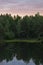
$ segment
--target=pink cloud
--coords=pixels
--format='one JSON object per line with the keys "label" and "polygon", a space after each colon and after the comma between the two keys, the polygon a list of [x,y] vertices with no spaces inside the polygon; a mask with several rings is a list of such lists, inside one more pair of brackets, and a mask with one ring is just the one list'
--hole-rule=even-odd
{"label": "pink cloud", "polygon": [[17,14],[21,15],[25,15],[28,14],[26,15],[32,14],[36,14],[34,13],[40,12],[40,14],[43,13],[43,0],[0,0],[0,13],[11,13],[13,15],[14,14],[18,15]]}

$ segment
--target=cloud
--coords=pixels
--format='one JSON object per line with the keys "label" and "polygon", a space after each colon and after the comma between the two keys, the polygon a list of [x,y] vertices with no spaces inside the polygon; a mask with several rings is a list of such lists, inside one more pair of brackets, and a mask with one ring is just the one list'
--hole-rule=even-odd
{"label": "cloud", "polygon": [[[22,14],[24,14],[32,12],[38,12],[38,11],[42,12],[43,10],[43,0],[0,0],[0,12],[4,12],[2,13],[6,12],[4,13],[8,12],[9,14],[9,12],[19,14],[18,13],[20,14],[22,11]],[[13,12],[11,12],[11,11],[12,11]]]}

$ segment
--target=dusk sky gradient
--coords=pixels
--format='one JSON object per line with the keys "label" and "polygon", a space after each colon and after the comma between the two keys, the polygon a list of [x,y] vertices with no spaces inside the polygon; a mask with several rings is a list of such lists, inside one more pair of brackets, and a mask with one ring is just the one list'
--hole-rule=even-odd
{"label": "dusk sky gradient", "polygon": [[33,15],[37,13],[38,11],[42,16],[43,14],[43,0],[0,0],[0,14],[3,13],[3,14],[8,13],[13,15],[17,15],[17,14],[21,16],[28,15]]}

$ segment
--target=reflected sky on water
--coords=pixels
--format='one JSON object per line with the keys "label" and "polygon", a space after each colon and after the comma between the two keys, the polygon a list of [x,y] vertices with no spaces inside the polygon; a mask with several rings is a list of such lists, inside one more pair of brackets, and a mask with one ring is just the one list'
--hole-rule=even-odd
{"label": "reflected sky on water", "polygon": [[35,64],[32,60],[32,59],[28,62],[30,63],[26,63],[22,60],[17,60],[15,56],[12,61],[6,62],[6,60],[3,60],[0,64],[1,65],[35,65]]}

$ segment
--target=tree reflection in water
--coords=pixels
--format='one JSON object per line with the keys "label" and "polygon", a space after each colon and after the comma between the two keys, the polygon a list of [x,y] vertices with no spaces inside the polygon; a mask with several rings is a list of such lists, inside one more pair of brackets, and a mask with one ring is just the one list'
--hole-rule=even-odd
{"label": "tree reflection in water", "polygon": [[17,60],[21,60],[21,59],[26,62],[29,62],[31,58],[35,64],[38,65],[41,63],[42,65],[43,63],[43,43],[0,43],[0,62],[3,60],[9,61],[12,60],[16,55]]}

